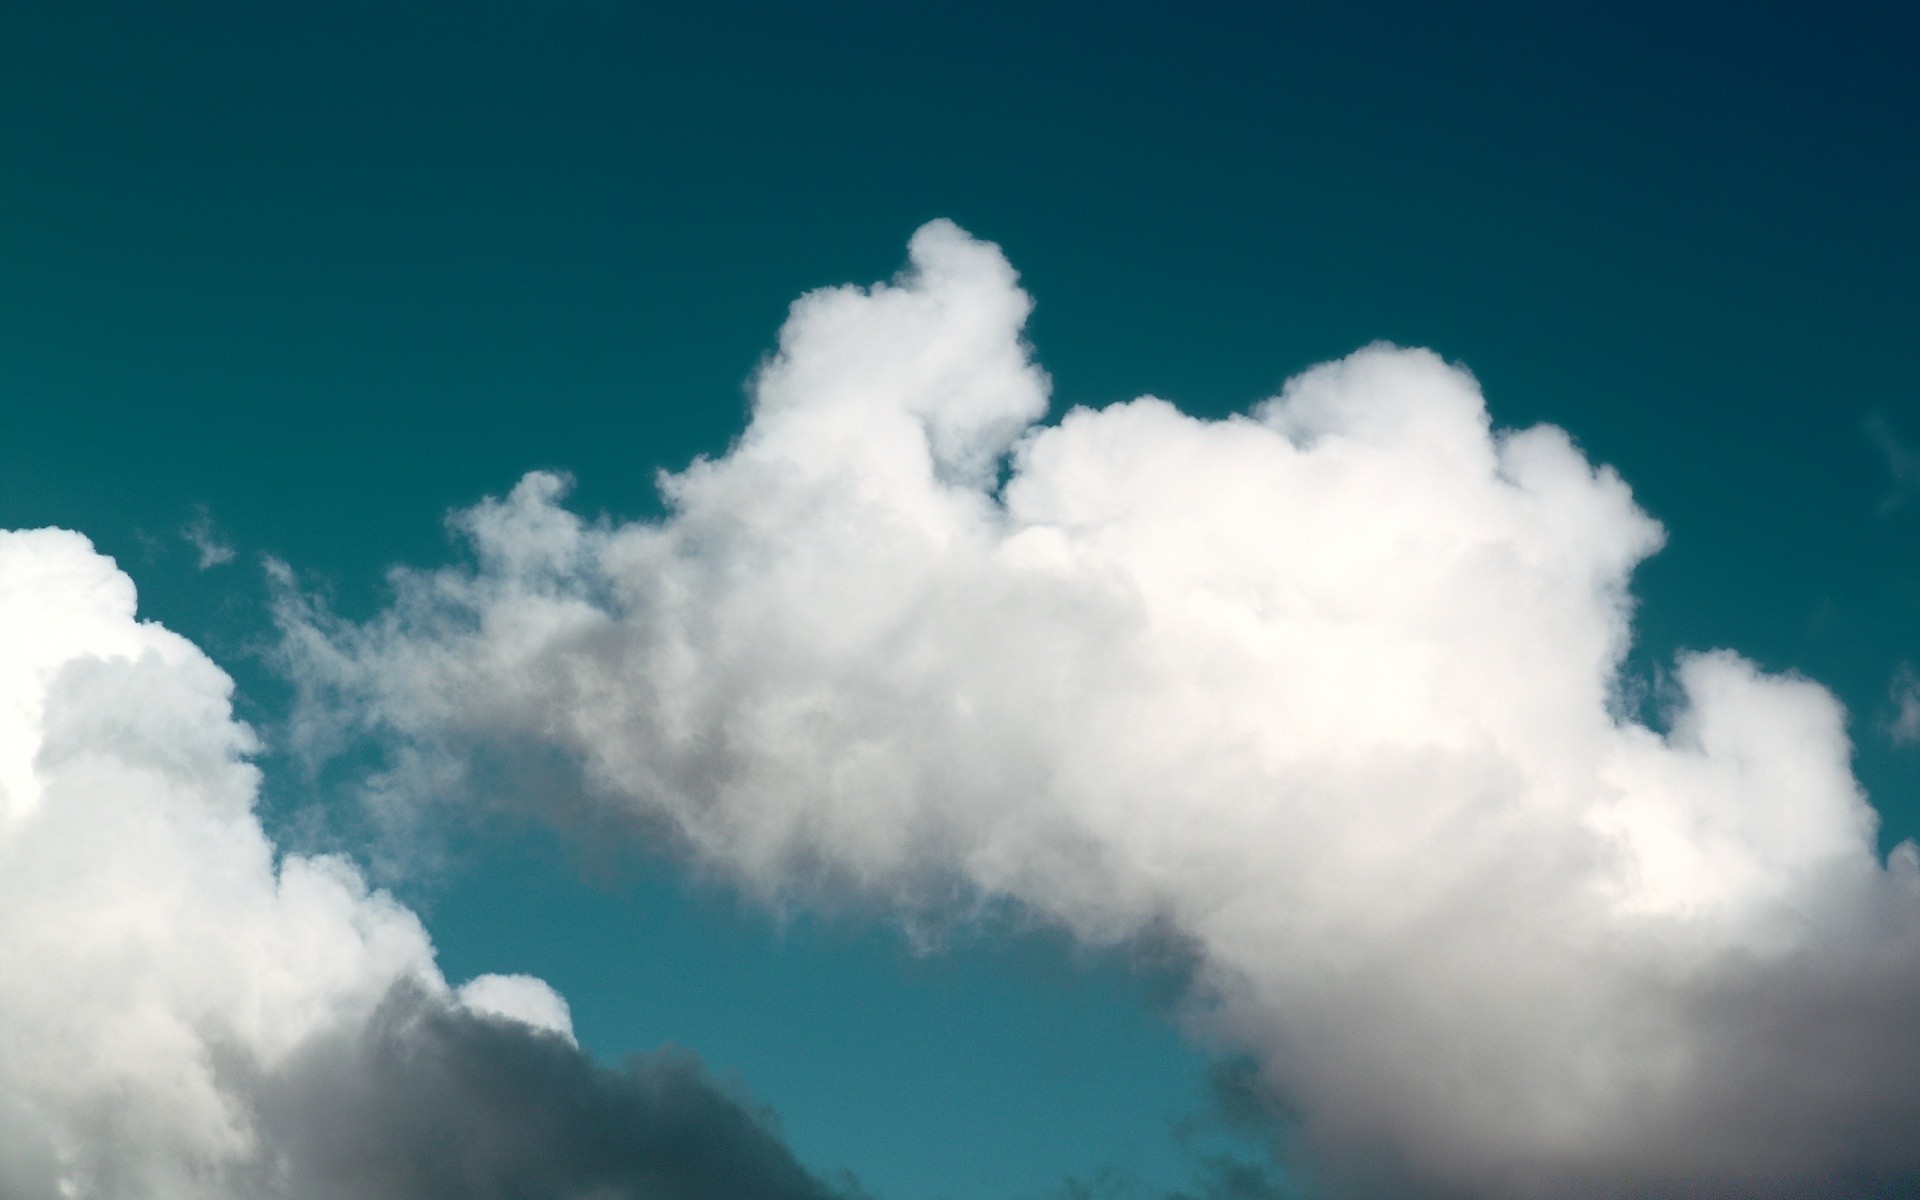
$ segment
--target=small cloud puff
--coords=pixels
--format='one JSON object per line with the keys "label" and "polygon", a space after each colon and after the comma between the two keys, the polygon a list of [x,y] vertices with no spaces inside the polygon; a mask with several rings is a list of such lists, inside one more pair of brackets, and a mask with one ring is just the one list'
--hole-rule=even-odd
{"label": "small cloud puff", "polygon": [[556,1034],[570,1043],[575,1043],[569,1005],[545,980],[526,975],[483,974],[460,986],[456,994],[461,1005],[469,1011],[480,1015],[499,1017],[519,1022],[531,1028]]}

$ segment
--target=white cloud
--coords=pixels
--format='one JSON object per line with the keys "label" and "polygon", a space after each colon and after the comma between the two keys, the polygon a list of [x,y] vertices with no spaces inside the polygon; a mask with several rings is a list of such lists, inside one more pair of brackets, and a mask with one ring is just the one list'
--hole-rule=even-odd
{"label": "white cloud", "polygon": [[624,1075],[599,1070],[572,1048],[565,1003],[536,979],[485,975],[454,996],[440,974],[421,922],[338,858],[277,854],[252,811],[260,776],[246,760],[256,740],[230,712],[231,681],[189,642],[136,616],[133,584],[76,533],[0,531],[0,1195],[21,1200],[331,1200],[370,1196],[615,1195],[654,1195],[664,1179],[689,1197],[826,1196],[754,1117],[705,1083],[696,1063],[656,1060]]}
{"label": "white cloud", "polygon": [[1245,417],[1203,422],[1151,397],[1038,425],[1047,387],[1020,336],[1030,305],[997,249],[939,222],[914,236],[909,271],[890,285],[820,291],[798,301],[756,386],[752,423],[730,452],[663,480],[671,515],[656,523],[586,522],[563,508],[563,481],[541,473],[461,516],[476,564],[402,576],[392,609],[356,627],[288,595],[284,620],[317,741],[357,723],[389,741],[394,757],[382,794],[455,793],[462,763],[534,740],[572,752],[589,793],[766,897],[853,893],[894,903],[911,922],[963,896],[1011,900],[1095,943],[1170,929],[1198,954],[1193,1024],[1259,1055],[1268,1085],[1296,1106],[1326,1171],[1381,1167],[1434,1186],[1508,1195],[1654,1184],[1787,1190],[1920,1168],[1920,893],[1911,846],[1877,861],[1874,814],[1852,778],[1841,708],[1823,688],[1720,651],[1683,658],[1668,729],[1643,726],[1620,700],[1634,568],[1664,536],[1611,469],[1593,467],[1560,429],[1495,430],[1472,377],[1428,352],[1376,346],[1304,373]]}
{"label": "white cloud", "polygon": [[467,982],[456,991],[461,1005],[475,1013],[517,1021],[531,1028],[557,1034],[570,1043],[575,1042],[568,1003],[544,981],[532,976],[485,974]]}

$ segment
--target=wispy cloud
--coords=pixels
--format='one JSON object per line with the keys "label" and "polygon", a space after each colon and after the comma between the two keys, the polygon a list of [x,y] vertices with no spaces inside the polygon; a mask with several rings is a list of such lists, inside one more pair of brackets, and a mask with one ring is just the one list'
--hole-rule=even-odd
{"label": "wispy cloud", "polygon": [[232,562],[236,555],[235,549],[222,535],[215,525],[206,506],[196,506],[195,516],[180,530],[180,536],[196,550],[198,568],[203,571]]}
{"label": "wispy cloud", "polygon": [[1881,454],[1889,475],[1889,489],[1881,503],[1882,512],[1889,513],[1905,507],[1920,495],[1920,454],[1904,442],[1883,415],[1874,412],[1866,418],[1864,425],[1868,439]]}
{"label": "wispy cloud", "polygon": [[1920,1173],[1920,857],[1909,845],[1880,861],[1838,702],[1823,688],[1720,651],[1680,659],[1669,721],[1656,728],[1621,713],[1633,570],[1664,538],[1621,480],[1556,429],[1496,430],[1473,377],[1428,352],[1376,346],[1306,372],[1242,418],[1201,421],[1151,397],[1042,424],[1049,384],[1021,335],[1031,304],[999,250],[939,222],[914,236],[907,273],[874,288],[829,288],[796,302],[736,447],[665,480],[666,519],[628,524],[584,521],[564,506],[564,481],[539,473],[461,517],[473,562],[399,577],[395,604],[366,624],[340,622],[295,593],[283,597],[289,654],[312,701],[308,718],[380,730],[393,755],[385,796],[457,793],[462,765],[512,744],[557,746],[581,765],[582,793],[768,897],[847,889],[891,902],[909,922],[959,895],[1010,900],[1094,943],[1170,931],[1197,955],[1195,1021],[1250,1052],[1325,1164],[1366,1164],[1360,1194],[1386,1194],[1381,1164],[1443,1194],[1803,1193]]}
{"label": "wispy cloud", "polygon": [[1887,725],[1888,734],[1898,744],[1920,743],[1920,677],[1910,664],[1903,663],[1897,671],[1890,688],[1890,697],[1893,707],[1893,713]]}

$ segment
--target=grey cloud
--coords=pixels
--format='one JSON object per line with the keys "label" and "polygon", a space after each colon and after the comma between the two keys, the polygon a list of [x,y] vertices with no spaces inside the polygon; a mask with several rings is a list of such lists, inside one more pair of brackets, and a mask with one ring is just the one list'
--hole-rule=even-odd
{"label": "grey cloud", "polygon": [[854,1194],[810,1175],[785,1146],[767,1117],[715,1084],[691,1054],[670,1051],[632,1060],[620,1071],[598,1067],[562,1038],[510,1021],[478,1015],[401,985],[375,1010],[365,1028],[317,1040],[281,1069],[256,1081],[262,1141],[274,1151],[255,1182],[307,1200],[823,1200]]}
{"label": "grey cloud", "polygon": [[1206,1158],[1196,1166],[1191,1182],[1171,1191],[1147,1185],[1134,1177],[1111,1173],[1097,1174],[1087,1179],[1070,1180],[1059,1191],[1054,1200],[1308,1200],[1316,1193],[1289,1183],[1268,1163],[1227,1155]]}

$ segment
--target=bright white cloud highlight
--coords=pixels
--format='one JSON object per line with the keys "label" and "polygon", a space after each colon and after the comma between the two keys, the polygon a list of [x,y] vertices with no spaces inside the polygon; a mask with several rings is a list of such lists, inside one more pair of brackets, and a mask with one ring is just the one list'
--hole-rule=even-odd
{"label": "bright white cloud highlight", "polygon": [[1170,930],[1197,954],[1194,1023],[1256,1054],[1331,1172],[1512,1195],[1661,1183],[1756,1191],[1898,1175],[1920,1166],[1920,890],[1911,846],[1877,860],[1874,813],[1852,778],[1842,710],[1823,688],[1718,651],[1683,658],[1661,727],[1646,725],[1619,697],[1635,567],[1663,538],[1622,481],[1553,428],[1495,430],[1472,376],[1427,352],[1376,346],[1304,373],[1242,418],[1199,421],[1152,397],[1042,423],[1048,385],[1020,337],[1031,304],[998,249],[938,222],[913,237],[910,269],[892,284],[816,292],[798,301],[756,386],[752,423],[728,454],[664,478],[664,521],[587,522],[562,506],[563,481],[543,473],[459,516],[475,564],[400,576],[392,609],[356,627],[290,596],[285,619],[315,738],[357,721],[394,747],[384,796],[457,791],[462,764],[532,740],[572,752],[589,794],[766,896],[849,891],[925,915],[961,896],[1011,900],[1095,943]]}
{"label": "bright white cloud highlight", "polygon": [[461,1004],[471,1012],[517,1021],[532,1028],[557,1034],[570,1043],[574,1042],[570,1009],[565,1000],[544,981],[532,976],[484,974],[461,986],[456,993]]}

